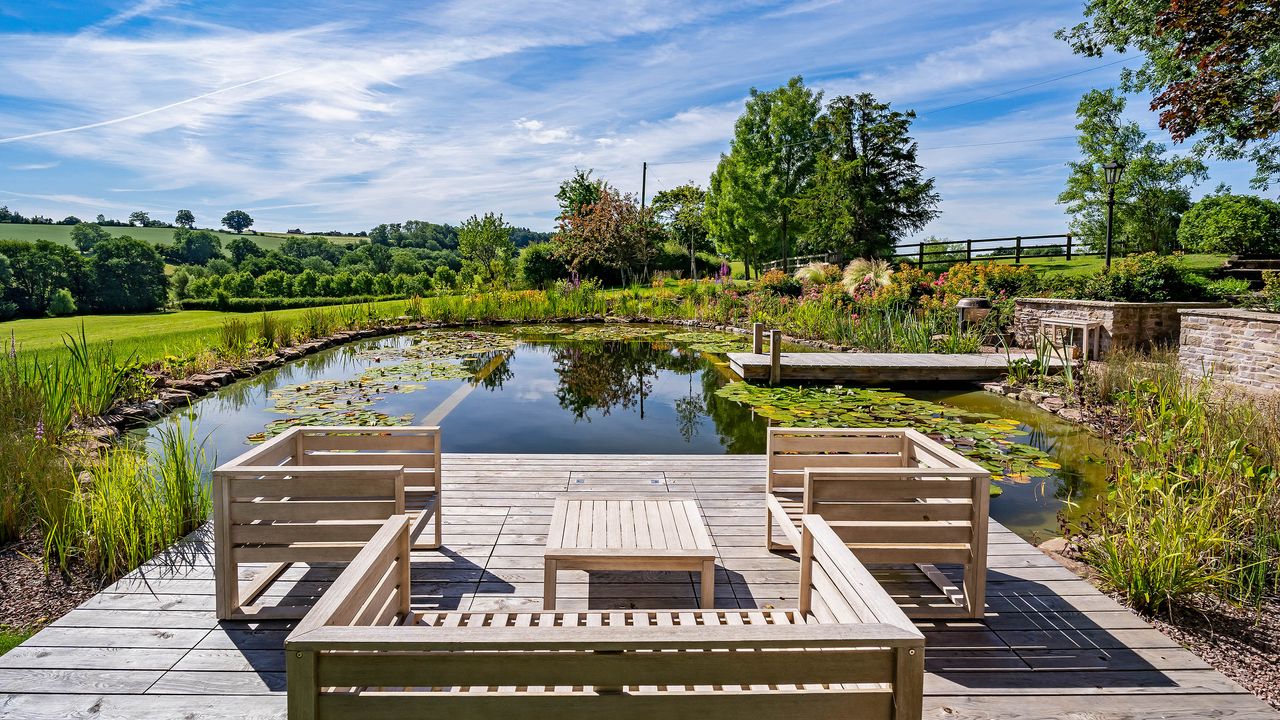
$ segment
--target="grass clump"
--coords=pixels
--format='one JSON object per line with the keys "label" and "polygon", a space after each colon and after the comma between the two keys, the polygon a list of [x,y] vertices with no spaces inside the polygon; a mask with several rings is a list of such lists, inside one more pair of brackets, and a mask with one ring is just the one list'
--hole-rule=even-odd
{"label": "grass clump", "polygon": [[1280,408],[1275,401],[1220,389],[1209,380],[1185,380],[1168,354],[1145,358],[1118,353],[1099,370],[1088,373],[1085,393],[1092,401],[1109,403],[1120,425],[1124,448],[1109,459],[1112,481],[1108,496],[1086,520],[1084,554],[1113,588],[1124,594],[1135,608],[1152,613],[1167,611],[1194,595],[1208,595],[1234,602],[1257,602],[1280,593]]}

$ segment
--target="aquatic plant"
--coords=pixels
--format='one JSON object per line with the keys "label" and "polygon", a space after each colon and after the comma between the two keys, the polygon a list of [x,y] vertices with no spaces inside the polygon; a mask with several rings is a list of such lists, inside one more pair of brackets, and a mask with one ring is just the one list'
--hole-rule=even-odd
{"label": "aquatic plant", "polygon": [[714,354],[748,351],[752,342],[745,336],[733,333],[713,332],[679,332],[665,334],[664,339],[678,343],[689,350]]}
{"label": "aquatic plant", "polygon": [[246,439],[246,444],[254,444],[262,442],[290,428],[301,425],[385,426],[400,426],[412,424],[414,417],[411,412],[398,416],[392,416],[385,413],[364,409],[331,409],[309,414],[279,419],[266,424],[263,431],[249,435]]}
{"label": "aquatic plant", "polygon": [[913,427],[976,461],[992,472],[992,480],[1022,484],[1060,468],[1045,452],[1016,440],[1025,434],[1018,421],[989,414],[963,411],[887,390],[840,387],[769,387],[736,381],[720,388],[716,395],[751,406],[757,414],[780,426],[797,427]]}

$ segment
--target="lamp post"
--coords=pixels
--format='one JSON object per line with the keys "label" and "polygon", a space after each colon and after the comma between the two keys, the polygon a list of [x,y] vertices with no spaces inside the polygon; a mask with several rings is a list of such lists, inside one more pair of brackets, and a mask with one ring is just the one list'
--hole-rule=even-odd
{"label": "lamp post", "polygon": [[1115,186],[1119,181],[1125,168],[1123,163],[1112,161],[1103,165],[1104,176],[1108,189],[1105,252],[1105,266],[1108,271],[1111,265],[1113,237],[1113,218],[1115,199]]}

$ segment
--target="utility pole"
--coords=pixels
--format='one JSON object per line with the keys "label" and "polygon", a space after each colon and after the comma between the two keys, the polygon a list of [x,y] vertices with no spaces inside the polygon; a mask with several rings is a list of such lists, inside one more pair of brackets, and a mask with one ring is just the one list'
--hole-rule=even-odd
{"label": "utility pole", "polygon": [[640,207],[642,218],[645,210],[647,173],[647,160],[642,165],[642,186]]}
{"label": "utility pole", "polygon": [[1113,238],[1113,217],[1115,198],[1115,193],[1114,186],[1108,187],[1108,196],[1105,243],[1105,267],[1108,271],[1111,267]]}

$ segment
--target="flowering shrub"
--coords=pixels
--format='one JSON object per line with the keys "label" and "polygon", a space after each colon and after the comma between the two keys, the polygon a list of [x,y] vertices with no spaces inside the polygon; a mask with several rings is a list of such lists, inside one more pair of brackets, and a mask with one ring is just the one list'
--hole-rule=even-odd
{"label": "flowering shrub", "polygon": [[781,270],[774,269],[766,272],[759,278],[756,284],[756,289],[782,296],[798,296],[801,290],[801,283],[791,276]]}

